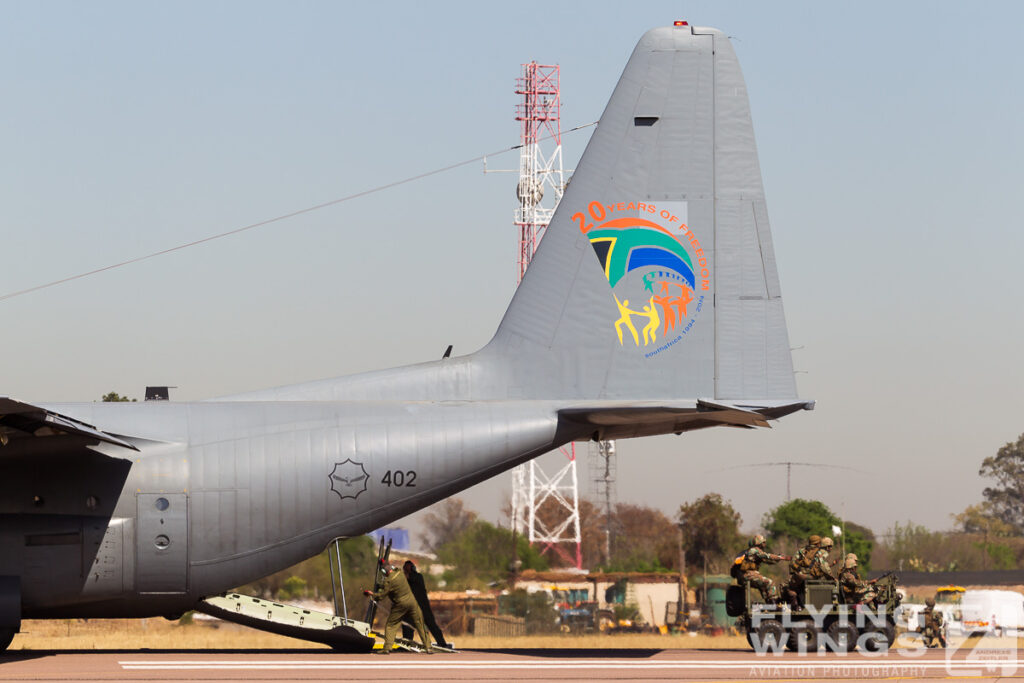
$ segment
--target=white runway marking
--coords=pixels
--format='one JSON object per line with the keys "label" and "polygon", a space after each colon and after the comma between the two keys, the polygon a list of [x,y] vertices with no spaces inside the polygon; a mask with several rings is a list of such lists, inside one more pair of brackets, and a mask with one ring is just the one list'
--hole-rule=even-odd
{"label": "white runway marking", "polygon": [[888,670],[895,673],[937,671],[959,672],[980,670],[1009,669],[1015,671],[1024,665],[1024,660],[987,661],[890,659],[845,661],[833,659],[829,661],[809,661],[805,659],[777,659],[757,658],[751,661],[723,660],[681,661],[617,659],[553,659],[522,661],[499,660],[433,661],[329,660],[137,660],[119,662],[123,670],[350,670],[403,669],[443,669],[456,670],[497,669],[512,670],[607,669],[656,670],[673,669],[682,670],[722,669],[733,670],[755,670],[767,675],[773,671],[805,671],[809,673],[839,670],[864,673]]}

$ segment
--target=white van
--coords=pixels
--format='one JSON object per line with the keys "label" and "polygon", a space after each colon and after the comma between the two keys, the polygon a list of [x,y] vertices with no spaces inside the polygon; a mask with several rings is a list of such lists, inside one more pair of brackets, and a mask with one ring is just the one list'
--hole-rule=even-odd
{"label": "white van", "polygon": [[[927,605],[920,603],[902,603],[897,608],[894,616],[897,626],[908,632],[921,632],[924,627],[924,612]],[[960,603],[955,604],[938,604],[935,609],[942,613],[946,636],[957,636],[962,634],[961,615]]]}
{"label": "white van", "polygon": [[1024,595],[1015,591],[997,590],[967,590],[963,595],[961,603],[962,621],[962,629],[965,634],[978,633],[989,633],[999,636],[1006,634],[1017,635],[1018,630],[1024,630]]}

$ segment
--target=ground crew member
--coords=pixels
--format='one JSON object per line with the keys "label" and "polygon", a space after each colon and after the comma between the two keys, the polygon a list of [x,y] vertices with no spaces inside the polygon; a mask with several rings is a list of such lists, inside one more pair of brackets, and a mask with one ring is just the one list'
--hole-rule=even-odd
{"label": "ground crew member", "polygon": [[419,633],[424,645],[425,653],[432,654],[429,640],[421,612],[404,573],[391,565],[383,564],[383,570],[385,577],[380,589],[375,592],[364,590],[364,594],[379,600],[386,596],[390,599],[392,604],[385,628],[385,640],[383,648],[379,654],[386,655],[390,654],[397,633],[404,618],[408,617],[412,622]]}
{"label": "ground crew member", "polygon": [[449,647],[445,640],[442,632],[436,621],[431,608],[423,577],[411,560],[406,560],[403,566],[403,571],[422,614],[424,624],[433,636],[436,644],[445,648]]}
{"label": "ground crew member", "polygon": [[869,603],[877,596],[873,586],[875,580],[865,581],[860,578],[857,568],[858,564],[858,559],[855,553],[850,553],[845,557],[844,567],[839,576],[839,581],[845,595],[847,604]]}
{"label": "ground crew member", "polygon": [[789,602],[793,609],[799,609],[802,603],[801,599],[805,585],[805,580],[811,576],[810,572],[819,552],[821,540],[820,536],[814,534],[809,537],[806,545],[799,550],[789,565],[790,577],[785,591]]}
{"label": "ground crew member", "polygon": [[828,558],[834,544],[832,539],[828,537],[824,537],[821,541],[821,546],[810,569],[810,578],[815,579],[823,579],[836,580],[836,576],[834,576],[828,563]]}
{"label": "ground crew member", "polygon": [[926,607],[923,612],[924,620],[924,625],[922,629],[922,633],[926,647],[947,647],[944,630],[943,617],[941,611],[935,609],[935,599],[931,597],[926,599]]}
{"label": "ground crew member", "polygon": [[778,586],[769,578],[760,573],[759,568],[762,563],[774,564],[778,562],[792,560],[791,556],[778,555],[769,553],[765,550],[766,540],[763,535],[759,534],[750,539],[748,549],[740,556],[736,560],[735,564],[738,568],[738,580],[741,586],[746,584],[758,589],[765,601],[778,602],[780,598]]}

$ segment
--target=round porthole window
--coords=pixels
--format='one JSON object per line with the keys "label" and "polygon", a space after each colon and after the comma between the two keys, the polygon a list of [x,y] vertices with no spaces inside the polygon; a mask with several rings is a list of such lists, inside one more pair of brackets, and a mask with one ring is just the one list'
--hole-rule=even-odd
{"label": "round porthole window", "polygon": [[168,500],[163,497],[157,498],[154,504],[156,509],[160,511],[164,511],[168,509],[170,504]]}
{"label": "round porthole window", "polygon": [[156,547],[161,550],[167,548],[170,544],[170,540],[168,536],[161,534],[156,537],[154,542]]}

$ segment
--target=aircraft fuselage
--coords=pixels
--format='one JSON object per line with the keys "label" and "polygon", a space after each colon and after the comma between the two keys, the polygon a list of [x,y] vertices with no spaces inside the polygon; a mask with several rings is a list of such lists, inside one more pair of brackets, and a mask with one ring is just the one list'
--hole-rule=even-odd
{"label": "aircraft fuselage", "polygon": [[79,437],[58,435],[29,442],[46,444],[0,460],[0,516],[7,518],[2,546],[15,550],[0,559],[0,575],[21,575],[23,617],[175,615],[191,608],[196,601],[268,575],[318,553],[333,538],[360,535],[559,445],[577,435],[558,435],[555,406],[513,401],[465,403],[355,402],[71,404],[46,406],[56,412],[103,424],[114,434],[122,422],[153,441],[134,440],[138,453],[110,444],[87,447]]}

